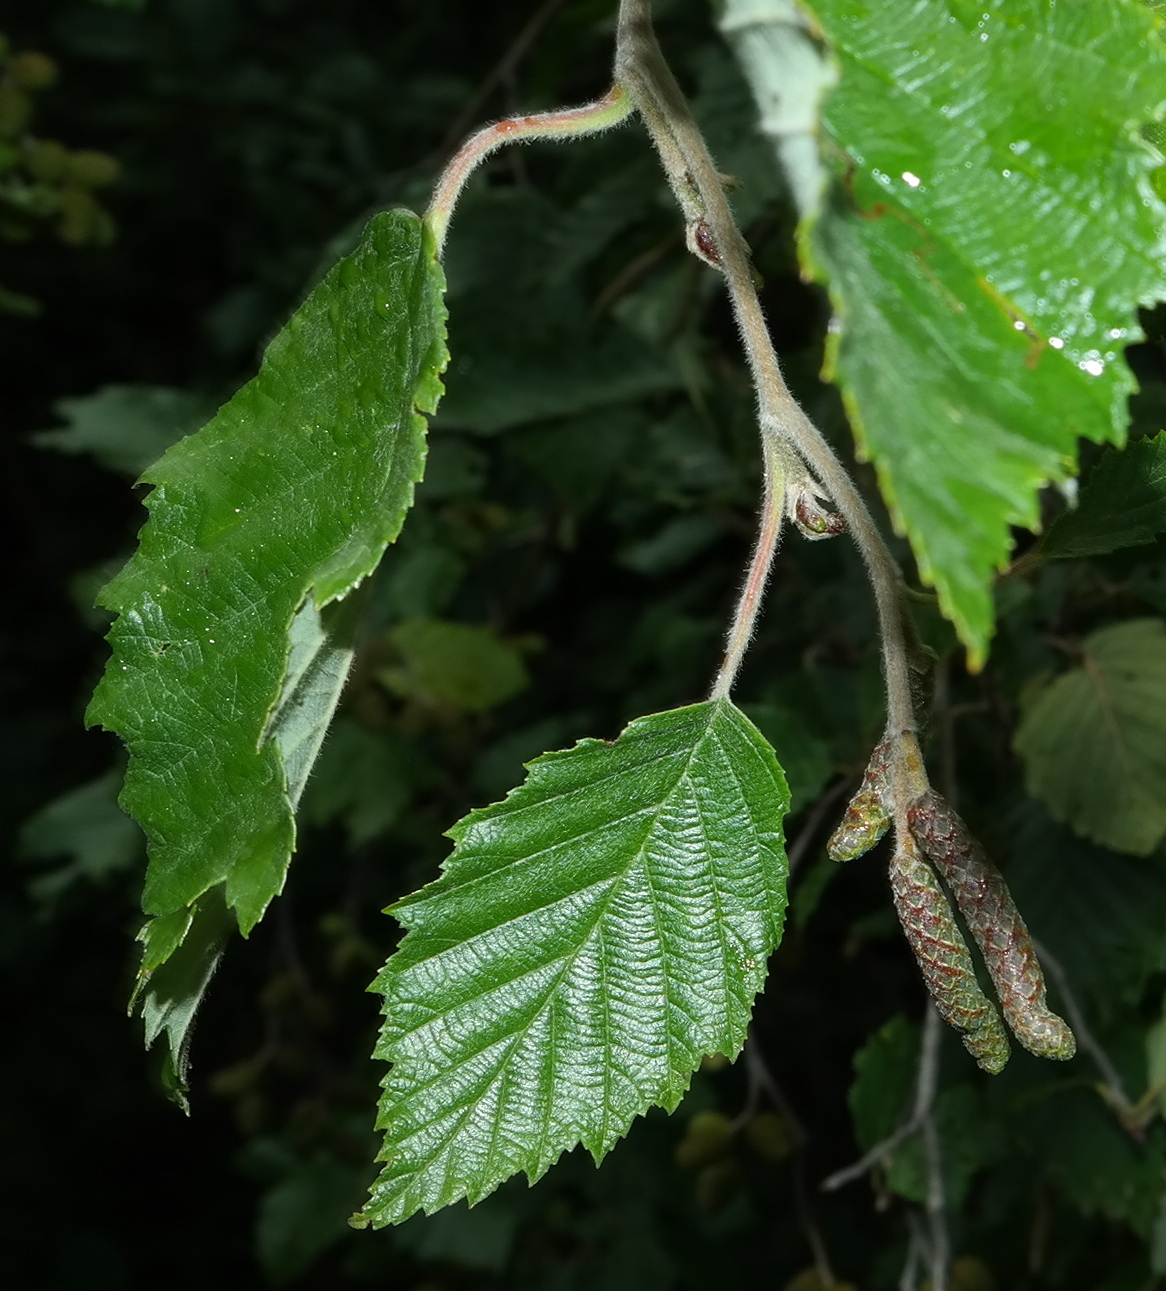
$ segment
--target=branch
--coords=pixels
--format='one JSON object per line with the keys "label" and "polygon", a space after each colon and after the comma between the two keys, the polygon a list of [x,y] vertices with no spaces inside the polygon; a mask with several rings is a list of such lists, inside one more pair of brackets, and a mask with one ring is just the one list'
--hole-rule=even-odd
{"label": "branch", "polygon": [[834,1191],[859,1178],[886,1161],[902,1143],[920,1131],[931,1112],[937,1087],[939,1060],[940,1017],[933,1005],[929,1003],[924,1020],[914,1099],[911,1112],[893,1133],[877,1144],[855,1163],[829,1176],[821,1185],[822,1191]]}
{"label": "branch", "polygon": [[1123,1123],[1129,1128],[1137,1124],[1138,1111],[1127,1095],[1123,1082],[1114,1065],[1088,1028],[1076,998],[1069,985],[1065,970],[1056,957],[1041,943],[1034,938],[1032,945],[1043,967],[1056,983],[1066,1012],[1081,1049],[1092,1058],[1102,1077],[1106,1099],[1117,1111]]}
{"label": "branch", "polygon": [[[786,488],[794,494],[823,486],[841,513],[864,558],[878,609],[888,703],[888,732],[896,736],[916,729],[910,681],[910,661],[900,572],[853,481],[817,428],[800,408],[784,381],[758,298],[748,249],[725,199],[723,182],[681,91],[660,50],[652,26],[649,0],[621,0],[617,32],[615,75],[643,118],[687,222],[690,249],[723,272],[755,385],[767,476],[766,497],[772,499],[780,485],[767,478],[781,467]],[[761,549],[772,527],[768,508],[725,660],[714,687],[714,695],[728,694],[739,658],[738,644],[750,636],[759,598],[751,595],[754,572],[769,564]],[[909,791],[906,785],[895,796],[905,810]]]}
{"label": "branch", "polygon": [[632,105],[623,89],[617,84],[602,98],[579,107],[504,119],[477,131],[451,159],[439,179],[425,217],[433,233],[437,254],[441,254],[450,218],[467,179],[476,167],[495,150],[506,144],[541,139],[576,138],[603,131],[625,120],[632,110]]}
{"label": "branch", "polygon": [[825,1287],[835,1287],[836,1280],[825,1242],[815,1219],[805,1176],[805,1152],[808,1136],[765,1061],[751,1027],[742,1053],[746,1077],[746,1101],[743,1110],[734,1120],[732,1128],[735,1133],[755,1115],[763,1095],[767,1095],[790,1127],[794,1137],[794,1158],[792,1168],[797,1221],[811,1251],[820,1283]]}

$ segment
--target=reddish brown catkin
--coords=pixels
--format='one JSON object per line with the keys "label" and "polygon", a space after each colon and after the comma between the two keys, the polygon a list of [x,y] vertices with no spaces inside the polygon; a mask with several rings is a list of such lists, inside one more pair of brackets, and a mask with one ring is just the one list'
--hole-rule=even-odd
{"label": "reddish brown catkin", "polygon": [[969,951],[941,885],[910,834],[904,832],[898,837],[890,868],[891,884],[896,911],[940,1017],[961,1032],[964,1044],[982,1069],[994,1075],[1003,1069],[1009,1057],[1008,1040],[996,1008],[979,987]]}
{"label": "reddish brown catkin", "polygon": [[831,836],[827,844],[827,854],[835,862],[849,861],[867,852],[877,844],[889,828],[891,818],[887,780],[890,750],[890,743],[884,742],[876,747],[871,756],[861,785],[850,801],[841,822]]}
{"label": "reddish brown catkin", "polygon": [[1006,1019],[1021,1045],[1037,1056],[1066,1061],[1076,1052],[1076,1041],[1068,1025],[1047,1007],[1044,977],[1026,927],[1000,874],[957,814],[940,795],[929,789],[914,801],[907,816],[913,835],[947,882],[981,952],[996,989]]}

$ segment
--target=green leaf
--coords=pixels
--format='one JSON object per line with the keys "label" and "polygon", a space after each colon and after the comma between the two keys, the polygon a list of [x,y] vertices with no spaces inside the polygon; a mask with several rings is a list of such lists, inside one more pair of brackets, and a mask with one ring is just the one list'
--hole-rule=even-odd
{"label": "green leaf", "polygon": [[267,1277],[277,1285],[285,1284],[304,1274],[323,1254],[351,1233],[344,1221],[363,1191],[366,1175],[325,1150],[317,1150],[306,1157],[291,1157],[286,1175],[264,1194],[260,1203],[256,1229],[256,1252]]}
{"label": "green leaf", "polygon": [[[1037,490],[1074,473],[1077,437],[1122,443],[1127,423],[1126,400],[1135,383],[1120,350],[1139,336],[1136,307],[1166,294],[1161,250],[1164,210],[1150,179],[1158,159],[1139,137],[1137,126],[1155,116],[1166,97],[1166,49],[1146,8],[1132,0],[1053,5],[1044,0],[892,0],[876,7],[847,0],[813,0],[811,6],[840,66],[840,84],[827,98],[821,122],[837,180],[818,218],[801,227],[802,262],[829,288],[839,325],[828,346],[826,372],[841,386],[861,453],[872,459],[897,525],[909,537],[918,566],[978,667],[985,657],[993,627],[991,581],[1011,552],[1009,526],[1038,527]],[[768,102],[779,64],[755,59],[745,65],[759,101]],[[760,0],[754,8],[769,14],[773,0]]]}
{"label": "green leaf", "polygon": [[168,387],[109,385],[87,396],[61,399],[54,404],[54,412],[69,424],[66,428],[40,432],[32,438],[39,445],[74,454],[87,453],[112,470],[137,477],[180,437],[196,430],[214,412],[214,405],[205,397]]}
{"label": "green leaf", "polygon": [[232,921],[221,885],[207,892],[186,908],[148,922],[138,935],[144,946],[140,975],[129,1007],[139,1009],[144,1023],[145,1045],[149,1049],[163,1033],[167,1038],[162,1077],[170,1096],[184,1111],[189,1111],[186,1095],[189,1044],[194,1018],[225,947]]}
{"label": "green leaf", "polygon": [[1082,489],[1076,507],[1056,519],[1037,548],[1037,554],[1047,558],[1075,558],[1109,553],[1120,548],[1151,543],[1166,527],[1166,431],[1131,444],[1121,451],[1107,449]]}
{"label": "green leaf", "polygon": [[383,670],[381,677],[395,693],[435,705],[467,712],[484,712],[505,702],[529,685],[529,676],[518,650],[486,626],[430,620],[414,620],[395,627],[389,636],[403,659],[403,667]]}
{"label": "green leaf", "polygon": [[1057,818],[1079,833],[1114,850],[1146,856],[1166,835],[1166,627],[1160,619],[1142,619],[1124,623],[1092,633],[1083,644],[1083,666],[1060,676],[1037,695],[1021,721],[1014,743],[1025,764],[1027,789]]}
{"label": "green leaf", "polygon": [[613,744],[590,739],[530,763],[528,779],[502,802],[472,813],[449,832],[457,845],[438,881],[393,908],[409,932],[372,988],[384,994],[385,1023],[376,1056],[390,1062],[378,1126],[386,1131],[383,1171],[358,1222],[383,1226],[466,1197],[472,1204],[519,1170],[533,1182],[564,1152],[581,1142],[599,1161],[649,1105],[675,1109],[703,1055],[739,1051],[769,955],[780,941],[787,873],[781,831],[789,794],[772,750],[748,720],[728,702],[718,700],[635,720]]}
{"label": "green leaf", "polygon": [[[855,1079],[848,1096],[859,1146],[867,1152],[892,1135],[909,1115],[918,1077],[919,1031],[903,1017],[898,1015],[877,1031],[855,1057]],[[939,1090],[934,1107],[935,1126],[939,1136],[946,1202],[958,1211],[965,1199],[973,1176],[1003,1150],[999,1128],[987,1117],[977,1090],[965,1082]],[[899,1144],[887,1159],[887,1186],[913,1203],[925,1204],[928,1192],[926,1155],[921,1137],[915,1134]]]}
{"label": "green leaf", "polygon": [[1104,850],[1055,823],[1037,803],[1027,797],[999,825],[993,849],[1005,863],[1006,880],[1033,936],[1052,952],[1064,970],[1089,1018],[1111,1025],[1114,1017],[1143,998],[1148,980],[1166,970],[1166,864],[1160,856],[1144,859]]}
{"label": "green leaf", "polygon": [[271,344],[259,372],[202,431],[177,443],[143,478],[153,486],[138,553],[101,594],[101,603],[119,615],[109,635],[113,654],[87,717],[120,735],[132,754],[121,804],[145,827],[151,850],[142,905],[162,923],[146,935],[143,985],[205,914],[199,899],[215,888],[246,935],[282,886],[294,841],[293,805],[307,776],[352,654],[351,607],[333,605],[368,575],[399,531],[424,463],[424,417],[436,407],[445,360],[441,273],[421,221],[406,211],[374,216],[357,251],[334,267]]}
{"label": "green leaf", "polygon": [[116,795],[122,777],[114,770],[53,800],[25,822],[18,837],[18,856],[39,863],[67,856],[67,862],[39,874],[29,884],[30,893],[36,900],[49,905],[76,882],[102,883],[138,863],[142,844],[140,830],[117,808]]}

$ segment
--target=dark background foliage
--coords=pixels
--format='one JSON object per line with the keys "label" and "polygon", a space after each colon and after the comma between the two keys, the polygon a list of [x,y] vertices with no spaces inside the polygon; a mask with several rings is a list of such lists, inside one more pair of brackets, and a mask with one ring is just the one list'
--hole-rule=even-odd
{"label": "dark background foliage", "polygon": [[[613,7],[609,0],[519,6],[451,0],[411,6],[320,0],[18,0],[0,5],[10,46],[55,59],[60,82],[36,93],[32,136],[115,156],[122,177],[101,196],[118,230],[110,245],[69,245],[49,217],[25,241],[0,241],[0,285],[39,301],[38,316],[0,315],[4,522],[13,532],[3,667],[5,900],[0,919],[5,1024],[0,1275],[10,1286],[117,1288],[270,1280],[298,1287],[694,1287],[727,1278],[810,1289],[825,1257],[841,1280],[869,1289],[896,1286],[922,1185],[917,1150],[840,1193],[820,1194],[820,1181],[893,1128],[911,1098],[923,988],[895,925],[877,856],[837,871],[822,856],[823,841],[882,723],[870,598],[850,544],[789,541],[738,696],[776,745],[794,788],[792,915],[744,1061],[702,1071],[677,1115],[647,1117],[599,1170],[573,1154],[532,1191],[514,1181],[480,1207],[414,1220],[395,1232],[352,1234],[343,1223],[372,1175],[375,1005],[364,988],[397,936],[382,907],[435,874],[450,823],[518,782],[523,759],[704,694],[752,531],[757,473],[751,398],[714,278],[689,257],[654,160],[636,127],[562,150],[537,146],[494,160],[458,209],[448,254],[453,362],[417,509],[373,587],[369,631],[335,731],[311,788],[290,887],[249,941],[232,944],[195,1034],[191,1120],[168,1104],[123,1004],[132,978],[142,844],[112,806],[115,742],[82,726],[83,707],[105,657],[92,592],[128,552],[143,512],[129,483],[151,456],[251,374],[264,342],[375,208],[423,204],[442,157],[480,119],[592,97],[606,85]],[[1101,561],[1052,564],[1001,583],[1001,628],[990,669],[969,679],[937,614],[924,603],[920,623],[939,657],[932,749],[938,774],[1000,860],[1034,929],[1055,954],[1132,1101],[1147,1088],[1145,1040],[1166,987],[1166,864],[1108,854],[1072,838],[1023,795],[1010,742],[1024,688],[1060,665],[1056,645],[1116,619],[1166,611],[1160,550],[1153,546]],[[1087,1054],[1059,1069],[1022,1055],[989,1082],[945,1036],[939,1108],[957,1286],[1131,1288],[1152,1285],[1166,1141],[1151,1094],[1136,1125],[1122,1125]],[[725,170],[749,177],[737,201],[766,282],[765,303],[795,390],[843,447],[846,431],[836,396],[817,381],[828,307],[798,279],[779,179],[753,132],[750,100],[700,0],[659,5],[661,27]],[[1160,429],[1160,328],[1150,319],[1134,433]],[[473,624],[479,636],[437,657],[409,646],[417,621]],[[64,425],[91,438],[38,444],[35,433]]]}

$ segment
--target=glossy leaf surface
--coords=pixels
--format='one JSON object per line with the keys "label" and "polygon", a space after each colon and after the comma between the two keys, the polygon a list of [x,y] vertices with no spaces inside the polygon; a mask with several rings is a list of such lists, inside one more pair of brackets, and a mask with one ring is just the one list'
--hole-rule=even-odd
{"label": "glossy leaf surface", "polygon": [[790,801],[781,768],[758,730],[732,705],[718,700],[635,720],[612,744],[590,739],[530,763],[528,779],[502,802],[470,814],[450,832],[457,845],[439,880],[393,908],[409,932],[375,984],[387,1015],[377,1056],[391,1062],[380,1112],[387,1163],[361,1219],[379,1226],[465,1198],[476,1202],[518,1171],[535,1181],[563,1153],[581,1142],[598,1161],[650,1105],[675,1108],[704,1054],[739,1051],[769,955],[781,938],[787,872],[780,825]]}
{"label": "glossy leaf surface", "polygon": [[[939,0],[894,0],[876,9],[842,0],[815,0],[811,7],[839,65],[839,81],[822,108],[824,146],[836,179],[817,219],[802,225],[802,261],[828,287],[839,322],[827,354],[827,375],[841,386],[861,453],[873,461],[897,526],[909,537],[922,578],[935,587],[975,666],[983,662],[993,628],[990,580],[1010,557],[1010,526],[1038,527],[1037,489],[1074,473],[1077,437],[1121,444],[1127,423],[1126,398],[1135,386],[1121,349],[1139,336],[1136,306],[1166,294],[1160,249],[1164,211],[1149,178],[1157,159],[1136,133],[1166,98],[1166,53],[1146,6],[1125,0],[1073,6],[1037,0],[988,0],[983,5]],[[761,104],[774,92],[763,61],[746,66]]]}

